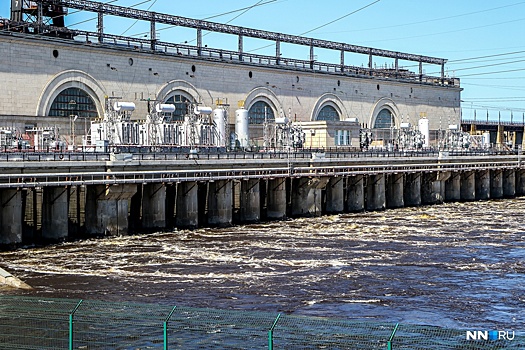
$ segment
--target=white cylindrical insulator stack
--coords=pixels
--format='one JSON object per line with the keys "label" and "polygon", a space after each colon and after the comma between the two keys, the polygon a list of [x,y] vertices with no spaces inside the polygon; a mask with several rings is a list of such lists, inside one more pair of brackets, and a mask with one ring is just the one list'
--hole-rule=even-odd
{"label": "white cylindrical insulator stack", "polygon": [[218,147],[225,147],[226,145],[226,110],[225,110],[221,108],[218,108],[213,111],[213,120],[216,127],[216,136],[217,134],[216,145]]}
{"label": "white cylindrical insulator stack", "polygon": [[420,133],[424,136],[423,145],[425,148],[429,147],[429,139],[430,135],[429,130],[429,120],[425,118],[421,118],[423,119],[419,119],[419,129]]}
{"label": "white cylindrical insulator stack", "polygon": [[244,109],[239,109],[234,113],[236,113],[235,126],[235,131],[237,138],[240,147],[244,148],[248,147],[249,142],[249,127],[248,110]]}

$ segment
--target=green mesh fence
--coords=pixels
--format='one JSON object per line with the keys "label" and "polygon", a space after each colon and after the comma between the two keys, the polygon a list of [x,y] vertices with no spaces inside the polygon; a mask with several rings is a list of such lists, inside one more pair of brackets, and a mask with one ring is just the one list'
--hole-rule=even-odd
{"label": "green mesh fence", "polygon": [[48,300],[31,298],[7,297],[0,297],[0,343],[2,348],[7,349],[67,349],[69,338],[69,314],[74,309],[78,302],[74,300]]}
{"label": "green mesh fence", "polygon": [[525,335],[515,332],[513,340],[469,340],[466,336],[466,330],[456,330],[437,327],[386,323],[379,323],[252,312],[203,309],[146,304],[112,303],[96,301],[69,300],[0,296],[0,349],[118,349],[134,350],[157,349],[306,349],[404,349],[408,350],[429,349],[463,349],[472,350],[525,349]]}
{"label": "green mesh fence", "polygon": [[282,316],[279,320],[274,331],[274,349],[348,349],[352,348],[359,349],[386,349],[388,340],[396,324],[390,324],[370,323],[309,317],[293,316]]}

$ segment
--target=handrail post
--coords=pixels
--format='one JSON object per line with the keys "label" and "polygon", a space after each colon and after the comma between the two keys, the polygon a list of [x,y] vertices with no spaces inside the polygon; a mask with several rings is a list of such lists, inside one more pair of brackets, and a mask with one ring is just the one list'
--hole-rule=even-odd
{"label": "handrail post", "polygon": [[276,318],[273,324],[269,330],[268,333],[268,350],[273,350],[273,333],[276,326],[281,316],[281,313],[279,313]]}
{"label": "handrail post", "polygon": [[73,350],[73,343],[74,339],[73,332],[73,319],[74,315],[82,303],[84,301],[81,299],[73,310],[69,315],[69,350]]}
{"label": "handrail post", "polygon": [[398,328],[399,327],[399,323],[396,323],[396,324],[388,341],[387,345],[388,345],[387,349],[389,350],[393,350],[392,345],[393,339]]}
{"label": "handrail post", "polygon": [[164,322],[163,327],[164,345],[164,350],[168,350],[168,332],[167,334],[168,327],[168,323],[172,316],[176,308],[176,305],[171,311]]}

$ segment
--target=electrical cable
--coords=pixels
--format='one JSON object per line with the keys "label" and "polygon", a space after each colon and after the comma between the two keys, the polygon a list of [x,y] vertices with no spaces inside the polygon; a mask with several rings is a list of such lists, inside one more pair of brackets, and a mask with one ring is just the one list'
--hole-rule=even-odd
{"label": "electrical cable", "polygon": [[[138,23],[139,20],[138,19],[134,21],[134,23],[129,26],[125,31],[121,33],[121,36],[125,36],[123,35],[128,31],[137,23]],[[158,0],[154,0],[154,2],[147,8],[147,12],[148,11],[156,4]]]}
{"label": "electrical cable", "polygon": [[377,0],[364,6],[356,10],[342,16],[336,19],[331,21],[312,29],[298,35],[300,35],[301,36],[310,33],[327,26],[347,17],[363,10],[381,1],[382,0]]}
{"label": "electrical cable", "polygon": [[[97,20],[97,16],[93,18],[84,20],[84,21],[79,22],[67,25],[70,27],[74,26],[88,22],[95,20]],[[146,0],[139,3],[129,6],[130,8],[142,5],[142,4],[147,3],[152,1],[154,0]],[[105,4],[107,4],[113,3],[120,0],[111,0],[113,1],[109,1]],[[79,10],[73,13],[81,12],[83,10]]]}
{"label": "electrical cable", "polygon": [[[262,6],[275,2],[279,1],[277,0],[268,0],[264,2],[260,2],[259,4],[246,7],[235,10],[230,11],[207,17],[202,19],[203,21],[208,20],[215,18],[224,16],[230,14],[239,12],[251,9],[255,7]],[[178,26],[174,25],[169,25],[169,26],[162,28],[158,29],[157,31],[172,29]],[[143,33],[132,34],[131,37],[141,36],[149,34],[149,32],[141,32]]]}
{"label": "electrical cable", "polygon": [[[260,5],[264,0],[260,0],[255,4],[246,8],[245,9],[245,10],[233,18],[226,22],[225,23],[225,24],[229,24],[230,23],[244,14],[253,8]],[[196,39],[194,39],[192,40],[187,42],[190,43],[196,41]],[[203,37],[211,33],[209,32],[201,36]],[[271,0],[273,1],[269,1],[269,2],[273,2],[277,0]]]}
{"label": "electrical cable", "polygon": [[[318,29],[322,28],[338,21],[347,17],[363,10],[377,3],[382,0],[376,0],[360,8],[342,16],[336,19],[331,21],[312,29],[297,35],[301,36],[317,30]],[[260,47],[249,51],[247,52],[252,52],[260,50],[269,47],[274,46],[272,45],[267,45],[262,47]]]}
{"label": "electrical cable", "polygon": [[422,24],[428,24],[429,22],[433,22],[452,19],[476,14],[488,12],[510,7],[525,4],[525,1],[521,1],[521,2],[503,6],[472,12],[451,16],[437,18],[414,22],[381,27],[371,28],[356,30],[343,31],[329,32],[330,34],[335,33],[340,33],[359,32],[394,28],[408,26]]}

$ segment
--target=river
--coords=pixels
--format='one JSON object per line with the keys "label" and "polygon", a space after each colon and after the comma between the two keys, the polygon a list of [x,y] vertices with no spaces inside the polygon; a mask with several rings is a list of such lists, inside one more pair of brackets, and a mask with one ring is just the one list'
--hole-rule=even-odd
{"label": "river", "polygon": [[33,292],[1,288],[0,293],[49,297],[141,302],[221,309],[255,310],[295,314],[432,325],[452,328],[525,330],[525,198],[521,199],[460,203],[372,212],[297,219],[218,229],[203,229],[78,241],[43,247],[30,247],[0,254],[0,265],[34,287]]}

